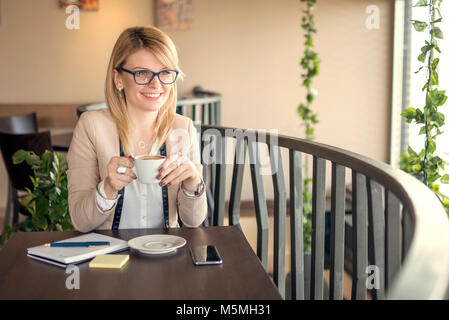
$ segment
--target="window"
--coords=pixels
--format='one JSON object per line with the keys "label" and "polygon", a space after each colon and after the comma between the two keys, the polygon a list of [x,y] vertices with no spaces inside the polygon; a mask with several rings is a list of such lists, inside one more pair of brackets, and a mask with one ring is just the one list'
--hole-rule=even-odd
{"label": "window", "polygon": [[[411,25],[410,20],[428,21],[429,17],[428,8],[412,7],[416,0],[397,0],[395,10],[395,31],[393,79],[391,147],[390,161],[392,166],[398,167],[399,157],[400,152],[405,152],[409,144],[417,153],[424,147],[424,136],[418,134],[420,126],[406,123],[400,115],[402,110],[408,107],[423,108],[425,101],[425,96],[422,90],[426,77],[424,68],[420,73],[414,74],[422,65],[417,59],[423,45],[428,38],[428,32],[416,32]],[[439,26],[443,32],[445,39],[439,41],[439,46],[442,52],[439,56],[440,60],[439,67],[439,90],[446,90],[446,95],[449,95],[449,1],[442,1],[441,8],[443,19]],[[446,116],[446,125],[442,128],[443,134],[437,138],[437,154],[449,164],[449,103],[447,103],[438,110]],[[440,189],[445,194],[449,194],[449,185],[440,184]]]}

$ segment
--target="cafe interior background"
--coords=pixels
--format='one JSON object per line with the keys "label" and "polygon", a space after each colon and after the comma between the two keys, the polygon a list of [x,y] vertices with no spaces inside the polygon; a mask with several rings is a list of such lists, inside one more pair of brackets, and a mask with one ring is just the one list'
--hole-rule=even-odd
{"label": "cafe interior background", "polygon": [[[297,113],[298,104],[303,101],[305,96],[299,63],[304,48],[301,18],[304,3],[297,0],[192,0],[184,2],[189,6],[189,24],[163,28],[177,46],[181,67],[187,77],[178,85],[180,97],[191,95],[194,87],[200,85],[205,89],[222,94],[221,125],[230,127],[275,130],[280,134],[304,138],[302,122]],[[49,129],[56,133],[72,131],[77,121],[76,108],[82,105],[104,101],[104,84],[107,65],[113,45],[121,31],[130,26],[143,25],[157,25],[157,0],[99,0],[96,10],[80,9],[79,14],[79,28],[67,28],[72,12],[66,12],[57,0],[0,0],[0,116],[37,111],[40,129]],[[315,50],[319,53],[320,71],[313,84],[317,94],[313,107],[319,118],[315,131],[315,141],[348,150],[397,166],[397,153],[391,121],[401,112],[393,113],[394,63],[394,34],[395,0],[318,0],[314,13],[317,32],[315,39]],[[256,223],[253,215],[242,216],[242,226],[254,249]],[[6,205],[7,175],[2,161],[0,165],[0,211],[2,216]],[[253,197],[249,170],[245,170],[242,202],[251,202]],[[366,24],[373,12],[377,15],[378,25],[372,29]],[[266,197],[273,200],[273,190],[267,182]],[[232,169],[228,168],[226,181],[230,181]],[[270,181],[272,176],[264,176],[265,181]]]}

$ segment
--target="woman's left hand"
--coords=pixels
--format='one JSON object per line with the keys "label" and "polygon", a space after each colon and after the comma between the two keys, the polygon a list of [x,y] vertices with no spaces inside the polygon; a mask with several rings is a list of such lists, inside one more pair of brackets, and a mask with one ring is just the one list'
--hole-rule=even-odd
{"label": "woman's left hand", "polygon": [[201,180],[201,176],[195,164],[191,160],[184,156],[180,153],[167,157],[165,161],[160,165],[159,170],[159,174],[156,178],[160,180],[159,184],[161,187],[165,186],[169,186],[178,183],[183,183],[183,186],[186,190],[193,191],[196,189]]}

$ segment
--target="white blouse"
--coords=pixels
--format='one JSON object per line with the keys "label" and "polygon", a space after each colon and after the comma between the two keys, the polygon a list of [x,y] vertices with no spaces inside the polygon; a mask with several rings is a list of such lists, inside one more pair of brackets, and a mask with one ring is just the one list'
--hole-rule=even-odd
{"label": "white blouse", "polygon": [[[162,196],[162,188],[158,183],[150,184],[141,184],[138,179],[135,179],[125,187],[122,211],[120,220],[119,229],[154,228],[161,228],[165,227]],[[104,189],[104,180],[98,184],[96,200],[101,210],[108,211],[114,206],[118,199],[119,195],[114,199],[107,199]],[[157,148],[158,139],[156,139],[149,154],[152,155],[160,155],[160,151]],[[137,176],[135,165],[132,169]]]}

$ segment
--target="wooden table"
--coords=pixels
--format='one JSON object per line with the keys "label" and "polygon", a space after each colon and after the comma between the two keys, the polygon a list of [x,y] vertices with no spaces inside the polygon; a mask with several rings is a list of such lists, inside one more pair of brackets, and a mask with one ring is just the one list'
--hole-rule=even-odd
{"label": "wooden table", "polygon": [[[218,227],[153,229],[117,230],[94,231],[126,240],[143,235],[164,233],[184,237],[188,243],[175,253],[162,256],[148,257],[135,252],[125,251],[130,254],[130,262],[122,269],[89,269],[88,262],[79,264],[79,289],[67,290],[66,281],[72,274],[65,273],[66,269],[37,261],[26,256],[27,248],[45,243],[66,239],[81,234],[75,231],[15,233],[0,252],[0,300],[5,299],[168,299],[172,300],[205,299],[264,299],[277,300],[281,299],[279,292],[251,248],[241,230],[235,226]],[[189,250],[192,245],[216,244],[224,263],[217,266],[195,266],[192,261]]]}

